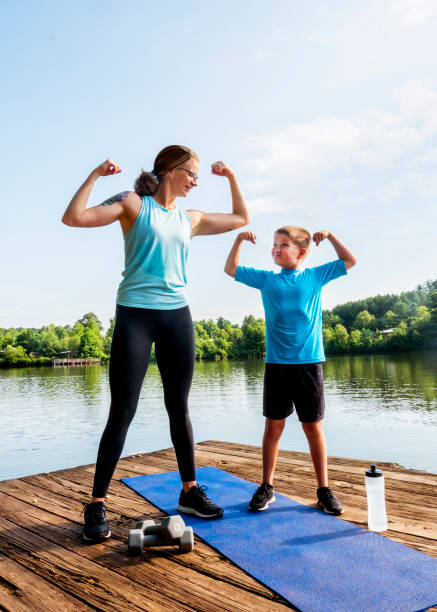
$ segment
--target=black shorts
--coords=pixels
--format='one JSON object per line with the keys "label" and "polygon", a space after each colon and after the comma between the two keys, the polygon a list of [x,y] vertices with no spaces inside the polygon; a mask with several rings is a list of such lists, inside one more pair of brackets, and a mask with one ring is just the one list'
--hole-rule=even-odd
{"label": "black shorts", "polygon": [[283,419],[291,415],[295,407],[299,420],[304,423],[323,420],[325,406],[324,399],[324,387],[322,363],[296,364],[277,364],[265,363],[263,398],[263,413],[265,417],[273,419]]}

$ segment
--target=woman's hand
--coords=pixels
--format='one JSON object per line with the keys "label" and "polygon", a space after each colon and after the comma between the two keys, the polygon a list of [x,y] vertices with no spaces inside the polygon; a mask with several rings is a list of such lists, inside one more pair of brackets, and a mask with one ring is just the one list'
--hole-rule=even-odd
{"label": "woman's hand", "polygon": [[329,239],[330,233],[329,231],[325,230],[317,232],[313,234],[313,240],[316,244],[317,247],[321,242],[327,238]]}
{"label": "woman's hand", "polygon": [[211,165],[211,173],[220,176],[224,176],[228,178],[229,178],[235,175],[234,174],[232,170],[222,161],[217,161]]}
{"label": "woman's hand", "polygon": [[93,172],[98,176],[106,176],[116,174],[122,171],[119,165],[115,161],[110,158],[101,163]]}

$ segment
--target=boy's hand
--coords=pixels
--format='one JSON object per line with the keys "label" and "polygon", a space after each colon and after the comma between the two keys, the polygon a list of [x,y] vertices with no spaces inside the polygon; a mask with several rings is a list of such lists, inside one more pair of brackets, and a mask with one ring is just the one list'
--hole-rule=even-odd
{"label": "boy's hand", "polygon": [[325,230],[317,232],[313,235],[313,240],[316,244],[318,246],[320,242],[327,238],[330,242],[334,248],[339,259],[343,259],[346,269],[348,270],[356,264],[357,260],[355,256],[332,232]]}
{"label": "boy's hand", "polygon": [[211,170],[212,174],[229,178],[234,175],[233,171],[222,161],[217,161],[211,165]]}
{"label": "boy's hand", "polygon": [[313,238],[313,240],[316,244],[317,247],[321,242],[327,238],[329,239],[330,235],[330,232],[326,230],[323,230],[318,232],[314,233]]}
{"label": "boy's hand", "polygon": [[256,241],[256,235],[252,232],[246,231],[238,234],[236,238],[226,261],[224,270],[228,274],[235,278],[236,270],[239,264],[240,254],[242,247],[242,242],[247,241],[252,242],[254,245]]}
{"label": "boy's hand", "polygon": [[252,242],[254,245],[256,242],[256,236],[253,232],[247,231],[246,231],[238,234],[237,238],[241,241],[245,240],[248,241]]}

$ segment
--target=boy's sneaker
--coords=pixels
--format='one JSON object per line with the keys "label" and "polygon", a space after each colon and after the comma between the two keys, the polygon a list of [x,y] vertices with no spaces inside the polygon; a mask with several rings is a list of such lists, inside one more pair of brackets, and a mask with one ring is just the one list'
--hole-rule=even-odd
{"label": "boy's sneaker", "polygon": [[338,516],[344,512],[343,507],[341,503],[329,487],[322,487],[317,489],[318,507],[323,510],[327,513]]}
{"label": "boy's sneaker", "polygon": [[203,519],[217,519],[223,516],[224,510],[209,499],[206,494],[207,487],[196,484],[192,486],[188,492],[181,491],[179,502],[177,509],[180,512],[193,515]]}
{"label": "boy's sneaker", "polygon": [[112,535],[111,534],[108,523],[106,520],[106,509],[103,502],[94,502],[84,505],[84,516],[85,524],[83,530],[83,540],[89,542],[98,542],[108,538]]}
{"label": "boy's sneaker", "polygon": [[267,509],[270,503],[272,503],[277,500],[274,496],[273,486],[264,482],[256,491],[253,496],[249,504],[249,510],[253,512],[257,512],[262,511]]}

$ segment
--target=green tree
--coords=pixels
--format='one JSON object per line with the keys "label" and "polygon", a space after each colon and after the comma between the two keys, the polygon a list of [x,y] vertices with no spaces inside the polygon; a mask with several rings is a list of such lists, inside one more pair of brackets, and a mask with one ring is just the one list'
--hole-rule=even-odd
{"label": "green tree", "polygon": [[431,317],[431,321],[436,322],[437,324],[437,291],[433,291],[430,296],[429,302],[429,306]]}
{"label": "green tree", "polygon": [[243,321],[242,328],[242,336],[240,340],[239,353],[245,358],[251,358],[262,357],[265,352],[265,324],[264,319],[257,319],[252,315],[248,315]]}
{"label": "green tree", "polygon": [[16,344],[23,347],[28,353],[33,352],[38,352],[38,334],[37,330],[33,329],[25,329],[19,333],[16,338]]}
{"label": "green tree", "polygon": [[55,357],[62,349],[62,344],[57,335],[54,328],[54,324],[50,324],[52,325],[42,327],[39,334],[39,340],[38,345],[37,352],[40,352],[43,356],[50,357]]}
{"label": "green tree", "polygon": [[349,335],[349,347],[352,352],[359,352],[363,347],[362,341],[361,338],[361,330],[359,329],[353,329]]}
{"label": "green tree", "polygon": [[106,354],[109,355],[110,353],[112,343],[112,339],[115,325],[115,317],[111,318],[110,319],[109,326],[104,337],[103,342],[103,349]]}
{"label": "green tree", "polygon": [[90,313],[85,314],[78,322],[86,328],[87,327],[93,322],[95,323],[100,333],[101,332],[103,331],[103,326],[96,314],[92,312],[88,312]]}
{"label": "green tree", "polygon": [[426,346],[427,340],[431,326],[431,313],[427,307],[423,305],[416,307],[415,316],[411,319],[408,331],[408,343],[410,347],[420,349]]}
{"label": "green tree", "polygon": [[70,333],[71,328],[68,326],[62,327],[64,326],[54,326],[54,331],[58,338],[62,341],[67,339]]}
{"label": "green tree", "polygon": [[323,326],[329,328],[334,328],[336,324],[342,324],[343,322],[339,316],[328,311],[323,311],[322,315],[323,321]]}
{"label": "green tree", "polygon": [[199,322],[202,326],[206,333],[208,337],[213,339],[217,336],[219,332],[219,328],[217,324],[211,319],[207,320],[203,320]]}
{"label": "green tree", "polygon": [[391,328],[395,326],[397,322],[397,316],[393,311],[389,310],[388,310],[382,318],[381,321],[381,326],[379,326],[383,329],[387,329]]}
{"label": "green tree", "polygon": [[3,360],[7,363],[11,365],[26,365],[31,363],[30,359],[23,347],[20,346],[14,347],[11,345],[7,345],[2,355]]}
{"label": "green tree", "polygon": [[333,329],[330,327],[323,327],[323,338],[324,346],[326,353],[331,353],[335,352],[335,337]]}
{"label": "green tree", "polygon": [[402,300],[398,300],[395,304],[393,309],[395,314],[396,314],[398,321],[399,322],[405,320],[407,317],[409,312],[409,308],[407,303]]}
{"label": "green tree", "polygon": [[100,334],[100,331],[95,321],[90,321],[88,325],[85,328],[80,340],[79,351],[79,355],[86,358],[91,357],[99,357],[103,356],[103,340]]}
{"label": "green tree", "polygon": [[393,333],[387,337],[386,341],[384,344],[392,350],[404,350],[408,347],[407,336],[408,330],[406,322],[401,321],[398,326],[394,329]]}
{"label": "green tree", "polygon": [[353,329],[360,330],[364,328],[371,329],[374,327],[375,321],[375,316],[371,314],[365,309],[357,314],[353,323]]}
{"label": "green tree", "polygon": [[225,329],[230,326],[232,326],[231,322],[227,320],[222,317],[219,317],[217,320],[217,327],[220,329]]}
{"label": "green tree", "polygon": [[340,324],[337,324],[334,329],[334,349],[336,353],[346,352],[348,347],[348,343],[349,335],[346,327]]}
{"label": "green tree", "polygon": [[363,328],[360,333],[360,337],[361,345],[363,350],[366,351],[370,350],[373,345],[374,345],[376,336],[374,332],[368,329]]}
{"label": "green tree", "polygon": [[437,349],[437,291],[433,291],[429,297],[429,302],[430,320],[424,332],[424,341],[426,348]]}
{"label": "green tree", "polygon": [[8,345],[14,346],[16,343],[16,339],[20,332],[14,328],[10,328],[5,330],[2,338],[2,346],[5,347]]}
{"label": "green tree", "polygon": [[229,336],[229,341],[230,343],[228,351],[228,356],[235,359],[239,357],[239,346],[243,337],[243,333],[241,329],[237,326],[229,327],[227,329]]}

